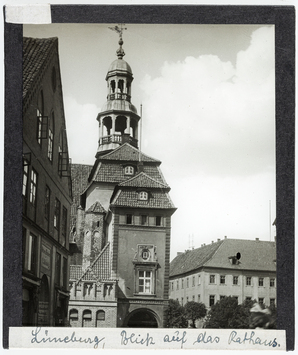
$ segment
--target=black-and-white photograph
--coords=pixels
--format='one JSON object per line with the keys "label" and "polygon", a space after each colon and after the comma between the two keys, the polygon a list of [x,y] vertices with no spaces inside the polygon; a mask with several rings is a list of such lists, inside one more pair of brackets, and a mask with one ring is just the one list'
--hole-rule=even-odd
{"label": "black-and-white photograph", "polygon": [[[277,110],[280,106],[276,85],[276,25],[269,23],[217,24],[106,22],[97,23],[22,24],[22,196],[22,263],[20,272],[22,285],[22,323],[13,326],[31,329],[31,344],[89,342],[100,348],[104,337],[84,338],[90,328],[121,328],[121,344],[155,344],[150,328],[169,329],[176,332],[163,335],[163,346],[185,345],[187,331],[197,336],[191,346],[202,343],[215,346],[221,339],[216,330],[230,330],[229,344],[244,344],[285,348],[285,341],[278,338],[255,340],[253,330],[284,331],[279,322],[278,273],[278,238],[285,237],[287,231],[277,227],[279,221],[277,187],[279,179],[276,162],[278,153]],[[47,334],[50,328],[73,328],[71,339],[67,341]],[[147,335],[130,333],[129,329],[146,328]],[[251,330],[243,338],[237,337],[237,330]],[[83,338],[75,334],[81,329]]]}
{"label": "black-and-white photograph", "polygon": [[24,265],[23,274],[23,325],[44,325],[82,327],[121,327],[234,328],[275,327],[276,300],[275,189],[275,127],[274,26],[238,25],[144,25],[122,24],[80,25],[52,24],[47,26],[24,25],[23,98],[24,129],[23,228]]}

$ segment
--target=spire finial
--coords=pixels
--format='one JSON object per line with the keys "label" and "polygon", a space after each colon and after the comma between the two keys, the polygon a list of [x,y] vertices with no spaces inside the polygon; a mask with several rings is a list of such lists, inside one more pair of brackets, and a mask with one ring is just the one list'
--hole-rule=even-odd
{"label": "spire finial", "polygon": [[116,52],[119,59],[122,59],[125,54],[124,50],[123,50],[122,46],[124,42],[123,43],[122,35],[124,30],[127,30],[127,28],[123,27],[125,24],[119,24],[119,26],[109,27],[109,29],[110,29],[118,33],[119,33],[119,42],[118,42],[120,46],[118,50]]}

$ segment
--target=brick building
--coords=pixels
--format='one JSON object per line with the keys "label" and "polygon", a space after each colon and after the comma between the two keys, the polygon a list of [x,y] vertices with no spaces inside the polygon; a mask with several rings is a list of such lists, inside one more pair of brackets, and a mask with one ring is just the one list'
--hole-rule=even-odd
{"label": "brick building", "polygon": [[237,298],[239,304],[248,299],[256,300],[261,304],[271,305],[276,303],[276,243],[267,241],[232,239],[225,238],[214,243],[180,253],[172,260],[170,267],[170,298],[177,300],[183,305],[189,301],[202,302],[209,308],[223,297],[230,296]]}
{"label": "brick building", "polygon": [[102,327],[164,327],[168,300],[171,217],[175,208],[169,196],[169,188],[160,170],[161,162],[142,153],[138,147],[139,125],[140,118],[135,107],[131,102],[132,71],[128,63],[123,60],[122,37],[120,37],[117,59],[111,64],[106,77],[107,85],[107,101],[97,118],[99,125],[99,143],[94,167],[78,165],[72,166],[74,193],[74,204],[72,210],[72,247],[74,251],[72,256],[70,274],[71,292],[69,306],[69,320],[71,326]]}
{"label": "brick building", "polygon": [[23,38],[23,185],[22,190],[23,212],[23,269],[22,273],[23,285],[23,325],[56,326],[63,326],[67,317],[67,311],[69,295],[69,226],[72,197],[68,150],[58,52],[58,38],[41,39]]}

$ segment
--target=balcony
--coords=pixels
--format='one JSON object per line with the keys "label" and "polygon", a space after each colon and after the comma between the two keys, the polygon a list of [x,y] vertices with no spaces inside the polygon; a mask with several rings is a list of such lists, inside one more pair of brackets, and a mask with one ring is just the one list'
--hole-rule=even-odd
{"label": "balcony", "polygon": [[137,148],[138,140],[128,134],[122,134],[124,135],[118,134],[113,134],[111,135],[105,136],[99,139],[99,146],[106,145],[113,143],[117,143],[120,145],[125,144],[123,143],[128,143]]}
{"label": "balcony", "polygon": [[107,98],[109,99],[107,100],[124,100],[130,102],[131,100],[131,96],[125,93],[112,93],[114,94],[109,94]]}

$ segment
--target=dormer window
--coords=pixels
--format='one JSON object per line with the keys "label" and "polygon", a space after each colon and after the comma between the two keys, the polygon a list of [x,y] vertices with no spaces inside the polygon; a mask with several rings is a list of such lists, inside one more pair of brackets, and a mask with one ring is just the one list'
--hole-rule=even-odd
{"label": "dormer window", "polygon": [[132,166],[126,166],[124,169],[124,174],[127,175],[133,175],[134,173],[134,167]]}
{"label": "dormer window", "polygon": [[146,201],[148,200],[148,192],[144,191],[140,191],[142,192],[139,192],[139,200]]}

